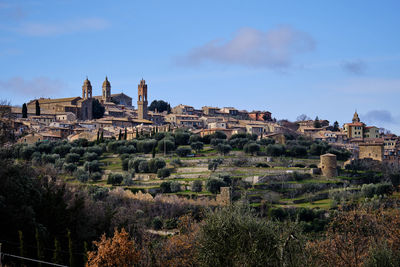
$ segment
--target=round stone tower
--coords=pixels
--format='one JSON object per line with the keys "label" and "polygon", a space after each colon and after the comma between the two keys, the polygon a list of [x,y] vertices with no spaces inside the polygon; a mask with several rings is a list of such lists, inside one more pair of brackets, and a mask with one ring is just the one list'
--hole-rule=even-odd
{"label": "round stone tower", "polygon": [[337,160],[336,155],[332,154],[325,154],[320,156],[320,168],[323,176],[329,178],[336,177],[337,175]]}

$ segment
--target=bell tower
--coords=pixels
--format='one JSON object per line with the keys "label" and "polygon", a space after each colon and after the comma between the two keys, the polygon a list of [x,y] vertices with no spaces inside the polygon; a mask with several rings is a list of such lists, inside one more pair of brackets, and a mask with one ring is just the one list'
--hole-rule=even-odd
{"label": "bell tower", "polygon": [[83,85],[82,88],[82,98],[84,99],[88,99],[92,98],[92,87],[90,82],[86,76],[86,80],[85,80]]}
{"label": "bell tower", "polygon": [[111,86],[109,81],[108,80],[107,75],[104,82],[103,81],[102,90],[102,98],[103,102],[111,102]]}
{"label": "bell tower", "polygon": [[142,78],[138,86],[138,99],[137,103],[138,107],[138,118],[141,119],[147,119],[148,117],[147,109],[148,105],[147,94],[147,85],[143,79],[144,78]]}

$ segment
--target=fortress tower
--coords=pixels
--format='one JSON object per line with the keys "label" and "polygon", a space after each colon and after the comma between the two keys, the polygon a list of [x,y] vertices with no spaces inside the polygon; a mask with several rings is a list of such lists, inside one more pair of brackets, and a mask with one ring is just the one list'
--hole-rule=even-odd
{"label": "fortress tower", "polygon": [[103,81],[102,90],[102,98],[103,102],[111,102],[111,86],[109,81],[108,80],[107,75],[104,82]]}
{"label": "fortress tower", "polygon": [[82,87],[82,98],[84,99],[88,99],[92,98],[92,87],[90,82],[87,77]]}
{"label": "fortress tower", "polygon": [[148,105],[147,94],[147,86],[145,82],[142,78],[138,86],[138,99],[137,103],[138,107],[138,119],[147,119],[148,117],[147,109]]}

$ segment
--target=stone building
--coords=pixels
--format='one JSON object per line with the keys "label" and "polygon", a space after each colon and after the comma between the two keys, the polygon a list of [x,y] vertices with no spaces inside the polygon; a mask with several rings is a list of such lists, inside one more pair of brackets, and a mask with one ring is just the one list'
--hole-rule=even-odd
{"label": "stone building", "polygon": [[231,197],[231,192],[230,187],[221,187],[220,190],[220,194],[217,194],[216,199],[217,203],[220,205],[226,206],[230,205],[232,200]]}
{"label": "stone building", "polygon": [[323,176],[329,178],[336,177],[337,175],[337,162],[336,155],[327,153],[329,154],[320,155],[320,168]]}
{"label": "stone building", "polygon": [[357,112],[355,112],[353,116],[352,123],[348,123],[344,124],[344,131],[349,139],[355,139],[362,140],[365,138],[372,138],[372,139],[381,137],[380,136],[378,127],[372,126],[367,126],[363,123],[361,122]]}
{"label": "stone building", "polygon": [[109,81],[108,80],[107,75],[104,82],[103,81],[102,90],[102,98],[103,102],[111,102],[111,86]]}
{"label": "stone building", "polygon": [[382,142],[373,142],[369,143],[360,143],[359,146],[359,154],[358,158],[361,159],[371,159],[379,161],[383,161],[384,155],[384,143]]}
{"label": "stone building", "polygon": [[138,99],[137,103],[138,107],[138,119],[146,119],[148,118],[148,114],[147,110],[148,106],[147,91],[147,83],[146,85],[145,80],[142,79],[139,84],[138,87]]}

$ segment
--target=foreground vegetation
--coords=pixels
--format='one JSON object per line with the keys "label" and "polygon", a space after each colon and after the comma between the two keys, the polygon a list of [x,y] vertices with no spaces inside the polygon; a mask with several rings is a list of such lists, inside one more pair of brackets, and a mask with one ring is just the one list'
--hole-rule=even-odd
{"label": "foreground vegetation", "polygon": [[[72,142],[40,142],[33,145],[16,145],[0,149],[0,236],[3,252],[73,266],[133,266],[315,266],[398,266],[400,226],[398,204],[400,173],[395,167],[360,161],[339,169],[339,178],[327,179],[309,172],[318,165],[318,155],[328,152],[336,153],[340,159],[345,160],[350,156],[346,151],[335,149],[324,143],[314,142],[302,137],[286,137],[289,141],[283,146],[270,139],[255,140],[251,135],[238,135],[228,139],[220,133],[202,138],[185,132],[171,133],[154,133],[153,138],[144,136],[136,140],[112,140],[92,142],[83,139]],[[222,186],[229,186],[232,193],[233,205],[221,208],[215,198]],[[6,258],[10,265],[32,265],[28,262],[21,262]]]}

